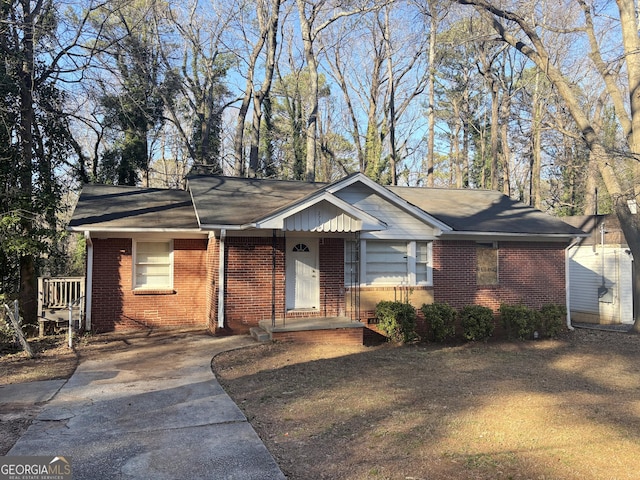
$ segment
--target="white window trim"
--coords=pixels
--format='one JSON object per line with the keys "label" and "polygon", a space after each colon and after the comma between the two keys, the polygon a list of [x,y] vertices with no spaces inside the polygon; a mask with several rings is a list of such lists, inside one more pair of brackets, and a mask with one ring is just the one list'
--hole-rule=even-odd
{"label": "white window trim", "polygon": [[381,283],[369,284],[366,282],[367,274],[366,265],[367,267],[367,247],[366,249],[367,240],[362,238],[360,248],[360,286],[433,286],[433,241],[429,240],[420,241],[426,243],[428,248],[427,277],[427,281],[417,281],[417,241],[407,241],[407,282],[398,284],[393,282],[387,283]]}
{"label": "white window trim", "polygon": [[[174,243],[173,239],[143,238],[133,238],[132,241],[132,290],[136,291],[157,290],[172,290],[174,287]],[[137,246],[138,242],[147,243],[169,243],[169,260],[170,264],[169,273],[169,284],[165,286],[136,286],[137,268]]]}

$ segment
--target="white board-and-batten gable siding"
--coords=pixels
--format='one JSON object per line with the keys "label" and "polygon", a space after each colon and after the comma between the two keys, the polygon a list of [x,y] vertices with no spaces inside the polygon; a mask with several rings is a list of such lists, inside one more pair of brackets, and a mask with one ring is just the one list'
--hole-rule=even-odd
{"label": "white board-and-batten gable siding", "polygon": [[329,232],[355,232],[361,230],[362,226],[362,221],[353,217],[329,202],[324,201],[296,213],[284,219],[283,230],[288,231]]}
{"label": "white board-and-batten gable siding", "polygon": [[366,186],[359,184],[353,184],[335,193],[335,196],[386,223],[387,229],[362,233],[361,238],[365,239],[398,240],[417,240],[434,239],[440,234],[440,230],[411,214],[405,210],[383,198]]}

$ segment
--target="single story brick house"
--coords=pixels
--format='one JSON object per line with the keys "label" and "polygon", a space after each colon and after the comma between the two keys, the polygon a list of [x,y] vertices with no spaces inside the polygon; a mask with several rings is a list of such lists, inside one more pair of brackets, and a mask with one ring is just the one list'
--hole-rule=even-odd
{"label": "single story brick house", "polygon": [[547,303],[566,304],[566,249],[574,239],[585,235],[581,230],[494,191],[381,186],[359,172],[329,184],[203,175],[189,177],[186,191],[86,184],[81,193],[68,229],[84,233],[87,243],[86,328],[99,332],[135,327],[204,326],[220,333],[245,333],[260,326],[274,338],[361,343],[373,321],[374,306],[383,299],[408,301],[418,308],[425,303],[446,302],[457,308],[477,303],[497,310],[500,304],[521,302],[535,309]]}

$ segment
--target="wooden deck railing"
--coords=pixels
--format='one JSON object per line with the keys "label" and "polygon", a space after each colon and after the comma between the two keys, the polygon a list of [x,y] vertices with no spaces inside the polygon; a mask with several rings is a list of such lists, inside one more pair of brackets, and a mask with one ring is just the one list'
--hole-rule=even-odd
{"label": "wooden deck railing", "polygon": [[69,314],[70,306],[72,306],[74,321],[78,320],[78,326],[82,327],[84,313],[85,277],[38,277],[38,316],[41,332],[43,331],[45,322],[54,322],[59,326],[69,321]]}

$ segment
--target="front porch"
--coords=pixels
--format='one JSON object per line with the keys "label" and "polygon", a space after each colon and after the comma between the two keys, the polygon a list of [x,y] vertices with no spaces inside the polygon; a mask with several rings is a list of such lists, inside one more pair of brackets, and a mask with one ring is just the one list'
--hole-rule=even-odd
{"label": "front porch", "polygon": [[284,320],[263,320],[259,322],[259,327],[250,328],[251,335],[257,340],[262,342],[273,341],[287,341],[303,343],[325,343],[349,345],[362,345],[364,340],[364,333],[365,323],[346,317],[314,317],[310,318],[288,318]]}

